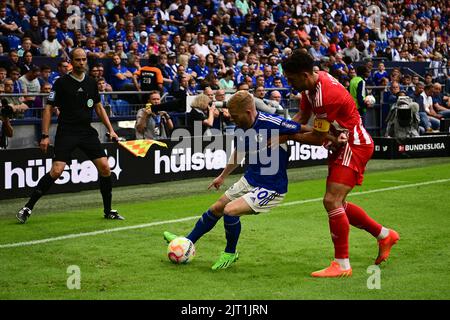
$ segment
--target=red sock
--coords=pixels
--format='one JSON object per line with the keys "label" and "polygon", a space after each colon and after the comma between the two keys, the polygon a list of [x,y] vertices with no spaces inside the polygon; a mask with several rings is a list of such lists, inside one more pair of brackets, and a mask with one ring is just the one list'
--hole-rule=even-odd
{"label": "red sock", "polygon": [[345,259],[349,257],[348,251],[349,225],[349,221],[343,207],[338,208],[328,212],[329,218],[329,223],[331,235],[335,250],[335,258],[340,259]]}
{"label": "red sock", "polygon": [[363,209],[356,205],[347,201],[344,205],[346,214],[351,225],[361,229],[364,229],[375,237],[376,237],[380,234],[382,226],[371,218]]}

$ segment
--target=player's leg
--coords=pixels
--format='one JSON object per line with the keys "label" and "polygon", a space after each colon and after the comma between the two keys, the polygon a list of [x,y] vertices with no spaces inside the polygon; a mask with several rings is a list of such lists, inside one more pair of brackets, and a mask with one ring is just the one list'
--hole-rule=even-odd
{"label": "player's leg", "polygon": [[[375,264],[379,264],[387,259],[390,253],[391,247],[399,240],[399,236],[397,232],[386,228],[372,218],[360,207],[350,202],[346,202],[345,199],[343,205],[347,216],[351,225],[365,230],[378,240],[379,252],[378,256],[376,259]],[[352,188],[356,185],[361,185],[363,181],[363,174],[367,163],[371,157],[373,150],[370,146],[354,146],[351,150],[351,155],[350,164],[352,168],[345,166],[337,166],[334,175],[331,179],[336,182],[339,182],[351,186]]]}
{"label": "player's leg", "polygon": [[335,259],[329,267],[312,273],[312,276],[317,277],[338,277],[349,276],[353,273],[350,265],[348,249],[349,226],[349,222],[343,207],[343,201],[352,188],[344,184],[332,182],[328,180],[325,195],[323,201],[324,206],[328,214],[330,231],[335,251]]}
{"label": "player's leg", "polygon": [[225,269],[229,267],[238,260],[239,254],[236,250],[237,245],[241,231],[241,227],[240,216],[246,214],[255,213],[246,202],[242,197],[241,197],[230,202],[225,206],[223,211],[224,215],[224,225],[226,241],[226,246],[224,251],[220,255],[218,260],[213,264],[212,269],[213,270]]}
{"label": "player's leg", "polygon": [[26,205],[20,210],[16,216],[20,223],[25,223],[38,200],[45,194],[47,193],[50,188],[61,175],[66,165],[66,163],[70,161],[72,152],[78,143],[79,139],[78,135],[73,135],[63,132],[58,126],[54,144],[54,156],[51,170],[42,177],[34,189],[30,198]]}
{"label": "player's leg", "polygon": [[239,254],[236,250],[237,245],[241,231],[241,227],[240,216],[251,214],[258,214],[263,212],[267,212],[272,208],[276,207],[283,200],[285,195],[281,195],[276,192],[262,188],[248,186],[247,188],[248,192],[227,204],[224,209],[224,224],[227,243],[224,251],[217,262],[212,267],[213,270],[229,268],[228,267],[233,263],[238,260]]}
{"label": "player's leg", "polygon": [[203,235],[212,230],[218,221],[223,216],[223,212],[224,208],[229,201],[230,203],[230,199],[224,194],[204,213],[203,213],[202,217],[198,220],[193,229],[187,236],[193,243],[197,242]]}
{"label": "player's leg", "polygon": [[89,132],[85,133],[80,140],[78,146],[88,157],[94,164],[98,170],[99,182],[99,186],[102,197],[104,210],[104,218],[114,220],[124,220],[125,218],[118,213],[117,210],[112,210],[112,185],[111,172],[105,152],[98,138],[98,134],[96,130],[92,128]]}
{"label": "player's leg", "polygon": [[16,214],[16,218],[18,219],[20,223],[25,223],[31,214],[34,207],[37,202],[43,195],[47,193],[50,188],[54,183],[61,175],[67,163],[63,161],[54,161],[52,164],[51,170],[42,177],[33,191],[30,198],[23,208]]}
{"label": "player's leg", "polygon": [[97,168],[99,176],[99,184],[100,190],[102,197],[104,209],[104,216],[106,219],[119,220],[124,220],[125,218],[120,215],[117,211],[112,209],[112,184],[111,173],[108,161],[106,157],[100,157],[92,160]]}
{"label": "player's leg", "polygon": [[[231,201],[228,197],[224,194],[205,212],[201,216],[190,233],[186,237],[194,243],[198,241],[201,237],[212,229],[220,219],[223,215],[223,210],[226,204]],[[168,243],[179,236],[165,230],[164,234],[164,238]]]}

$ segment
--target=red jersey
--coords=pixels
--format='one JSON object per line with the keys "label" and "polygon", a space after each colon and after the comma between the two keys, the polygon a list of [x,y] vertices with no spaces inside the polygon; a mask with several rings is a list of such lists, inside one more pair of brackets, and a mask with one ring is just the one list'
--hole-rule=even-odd
{"label": "red jersey", "polygon": [[300,109],[307,112],[311,111],[315,114],[317,119],[325,119],[331,124],[330,131],[334,129],[347,129],[349,133],[349,138],[348,143],[352,145],[368,145],[373,143],[372,139],[362,124],[361,118],[351,94],[331,75],[323,71],[318,71],[319,77],[314,89],[302,92],[302,96]]}

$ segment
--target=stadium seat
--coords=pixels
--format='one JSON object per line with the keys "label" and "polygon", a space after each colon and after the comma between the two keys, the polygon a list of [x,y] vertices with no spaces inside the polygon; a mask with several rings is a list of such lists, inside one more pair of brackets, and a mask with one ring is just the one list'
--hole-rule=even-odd
{"label": "stadium seat", "polygon": [[10,50],[17,50],[19,47],[21,43],[21,41],[19,37],[13,35],[9,35],[7,36],[8,40],[8,43]]}
{"label": "stadium seat", "polygon": [[177,34],[179,33],[179,28],[175,26],[170,25],[169,27],[169,31],[176,35]]}
{"label": "stadium seat", "polygon": [[131,115],[131,108],[129,102],[128,102],[125,100],[119,99],[115,99],[117,100],[111,100],[111,105],[112,111],[114,116],[126,116]]}
{"label": "stadium seat", "polygon": [[233,19],[236,25],[239,25],[237,26],[241,25],[242,21],[242,17],[238,15],[234,15],[236,16],[233,16]]}

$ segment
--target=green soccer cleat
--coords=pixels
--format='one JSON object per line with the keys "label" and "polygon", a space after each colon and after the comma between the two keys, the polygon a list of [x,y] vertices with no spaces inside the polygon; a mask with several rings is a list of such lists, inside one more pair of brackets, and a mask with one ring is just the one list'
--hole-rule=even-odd
{"label": "green soccer cleat", "polygon": [[166,231],[162,234],[164,235],[164,239],[165,239],[167,243],[169,243],[174,239],[178,237],[178,236],[174,234],[167,231]]}
{"label": "green soccer cleat", "polygon": [[234,262],[238,260],[238,256],[239,256],[238,252],[234,253],[232,253],[222,252],[222,253],[218,261],[212,266],[212,270],[225,269],[231,266]]}

